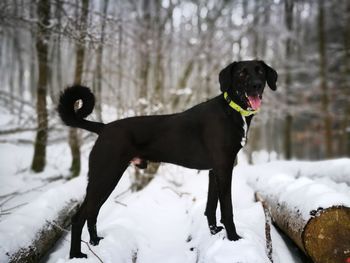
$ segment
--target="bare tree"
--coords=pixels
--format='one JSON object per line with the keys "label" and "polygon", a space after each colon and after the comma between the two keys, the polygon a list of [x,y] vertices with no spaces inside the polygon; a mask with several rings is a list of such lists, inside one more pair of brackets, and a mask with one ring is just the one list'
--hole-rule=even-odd
{"label": "bare tree", "polygon": [[[348,102],[346,105],[344,122],[343,129],[343,137],[344,135],[343,143],[345,146],[345,154],[346,156],[350,156],[350,84],[349,80],[350,72],[350,27],[348,26],[345,29],[344,39],[345,59],[345,88],[346,92],[345,94]],[[346,1],[345,23],[350,26],[350,2]]]}
{"label": "bare tree", "polygon": [[105,32],[107,17],[107,13],[109,0],[104,0],[103,3],[102,9],[101,26],[101,31],[100,42],[98,46],[96,57],[96,68],[95,79],[96,77],[94,88],[96,99],[95,112],[96,110],[98,120],[102,122],[102,109],[101,105],[102,101],[102,84],[103,76],[102,72],[103,58],[104,42],[105,36]]}
{"label": "bare tree", "polygon": [[[89,0],[81,0],[80,18],[79,20],[78,27],[79,37],[76,41],[76,56],[75,67],[74,84],[81,84],[82,82],[84,64],[85,54],[85,40],[87,29],[87,23],[89,7]],[[71,177],[75,177],[79,175],[81,167],[80,152],[80,140],[78,132],[76,128],[69,128],[69,144],[72,156],[72,161],[70,169],[71,173]]]}
{"label": "bare tree", "polygon": [[332,122],[331,115],[329,111],[329,92],[327,80],[327,62],[326,47],[325,24],[325,20],[324,1],[320,0],[318,2],[318,33],[319,41],[318,39],[319,49],[319,56],[320,60],[319,64],[320,68],[320,77],[321,99],[321,112],[323,112],[324,132],[325,149],[327,157],[332,157],[333,153],[332,126]]}
{"label": "bare tree", "polygon": [[286,40],[285,63],[285,82],[286,96],[287,112],[285,118],[284,141],[284,157],[288,160],[292,158],[292,138],[293,118],[290,107],[291,107],[291,89],[292,81],[291,77],[290,60],[292,56],[293,42],[292,38],[293,24],[294,0],[285,0],[285,24],[287,31],[288,36]]}
{"label": "bare tree", "polygon": [[47,97],[49,64],[48,63],[48,49],[50,34],[49,26],[50,20],[50,0],[40,0],[38,3],[37,12],[38,18],[36,48],[38,58],[39,74],[37,89],[37,100],[36,104],[37,118],[37,130],[34,149],[34,154],[32,162],[31,169],[36,172],[40,172],[44,170],[46,161],[46,149],[48,134],[48,125],[46,95]]}

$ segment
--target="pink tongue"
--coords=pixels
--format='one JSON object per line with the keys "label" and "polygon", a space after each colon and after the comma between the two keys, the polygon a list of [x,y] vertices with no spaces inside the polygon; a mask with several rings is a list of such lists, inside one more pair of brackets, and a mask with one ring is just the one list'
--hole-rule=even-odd
{"label": "pink tongue", "polygon": [[256,110],[260,108],[261,104],[261,99],[257,96],[249,96],[248,98],[250,105],[253,110]]}

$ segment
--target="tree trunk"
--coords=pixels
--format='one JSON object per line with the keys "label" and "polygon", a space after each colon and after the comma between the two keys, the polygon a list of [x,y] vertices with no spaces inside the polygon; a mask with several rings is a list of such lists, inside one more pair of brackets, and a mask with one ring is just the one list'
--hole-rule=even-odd
{"label": "tree trunk", "polygon": [[293,29],[293,20],[294,0],[285,0],[285,24],[288,31],[289,35],[286,40],[286,58],[285,69],[286,73],[285,82],[287,98],[286,97],[287,108],[287,112],[285,117],[284,136],[284,155],[285,159],[290,160],[292,157],[292,136],[293,118],[290,107],[291,107],[291,103],[290,99],[291,95],[291,91],[290,87],[292,82],[291,80],[290,65],[290,61],[292,54],[292,47],[293,43],[290,35]]}
{"label": "tree trunk", "polygon": [[[250,182],[257,193],[262,198],[271,214],[274,223],[289,237],[295,242],[298,247],[316,263],[331,263],[346,262],[346,259],[350,257],[350,208],[345,205],[349,205],[349,198],[344,194],[340,194],[324,185],[316,183],[310,179],[302,178],[295,179],[287,176],[269,176],[265,177],[260,177],[255,180]],[[332,202],[326,200],[326,198],[320,199],[321,190],[326,195],[332,196]],[[302,191],[304,196],[300,197]]]}
{"label": "tree trunk", "polygon": [[141,30],[139,38],[140,38],[139,53],[139,80],[140,85],[139,90],[139,99],[142,99],[139,104],[139,114],[145,114],[149,112],[145,112],[149,109],[148,105],[149,101],[148,99],[149,93],[149,74],[151,63],[150,57],[151,25],[151,4],[150,0],[142,0],[142,13],[140,19],[140,23],[142,23],[140,26]]}
{"label": "tree trunk", "polygon": [[[350,84],[348,80],[348,78],[350,75],[350,26],[347,26],[345,29],[344,39],[345,55],[345,76],[344,74],[345,86],[346,97],[348,100],[348,102],[345,107],[345,115],[343,127],[343,138],[344,152],[346,156],[350,157]],[[346,25],[350,25],[350,2],[348,0],[346,3]]]}
{"label": "tree trunk", "polygon": [[153,162],[149,162],[147,168],[143,170],[140,169],[136,167],[135,168],[134,178],[131,186],[131,190],[134,191],[139,191],[146,187],[154,178],[160,166],[160,163]]}
{"label": "tree trunk", "polygon": [[320,76],[321,100],[321,112],[323,112],[324,132],[325,151],[325,155],[329,158],[333,156],[332,127],[332,121],[331,116],[329,110],[329,94],[327,80],[327,65],[326,52],[325,27],[324,2],[323,0],[319,0],[318,5],[318,32],[319,42],[320,72]]}
{"label": "tree trunk", "polygon": [[[275,224],[289,237],[296,243],[298,247],[316,263],[333,263],[346,262],[346,259],[350,257],[350,252],[348,249],[350,246],[350,242],[349,238],[350,234],[350,208],[342,206],[334,206],[317,212],[317,208],[309,213],[315,213],[315,216],[310,218],[307,222],[304,221],[298,212],[298,208],[292,208],[278,203],[278,196],[275,201],[265,195],[264,199],[268,206]],[[300,226],[297,228],[293,227],[295,226]]]}
{"label": "tree trunk", "polygon": [[[193,71],[195,64],[195,58],[193,57],[187,63],[185,67],[184,68],[183,72],[180,77],[176,88],[179,90],[186,88],[187,86],[188,81]],[[175,94],[174,93],[174,98],[172,102],[172,110],[176,110],[179,108],[180,100],[181,95]]]}
{"label": "tree trunk", "polygon": [[63,229],[67,228],[70,224],[70,218],[74,215],[77,210],[78,206],[78,201],[71,201],[60,211],[55,220],[49,221],[44,225],[36,235],[32,242],[29,246],[20,248],[18,251],[12,254],[8,255],[8,262],[24,263],[33,262],[39,262],[53,247],[62,235],[64,233]]}
{"label": "tree trunk", "polygon": [[163,97],[164,77],[163,54],[163,33],[164,29],[163,24],[164,24],[161,20],[161,2],[160,0],[156,0],[155,3],[156,7],[155,22],[155,26],[156,42],[155,46],[156,50],[156,54],[154,76],[155,83],[154,94],[152,101],[153,106],[154,105],[164,104]]}
{"label": "tree trunk", "polygon": [[[75,67],[74,84],[81,84],[82,80],[84,63],[85,55],[85,39],[87,27],[88,10],[89,4],[89,0],[81,0],[82,4],[81,11],[79,26],[78,30],[80,30],[80,36],[76,43],[76,60]],[[72,161],[70,169],[71,173],[71,177],[73,178],[79,175],[81,166],[80,153],[80,141],[78,132],[76,128],[70,128],[69,133],[69,144],[72,156]]]}
{"label": "tree trunk", "polygon": [[254,5],[254,10],[253,29],[253,33],[252,50],[253,56],[256,60],[259,56],[259,46],[260,42],[258,29],[260,18],[259,10],[261,3],[261,1],[257,0],[255,0]]}
{"label": "tree trunk", "polygon": [[[19,94],[24,94],[25,83],[24,80],[24,64],[25,66],[24,60],[22,55],[22,51],[20,35],[20,31],[17,27],[14,30],[14,36],[13,43],[14,53],[16,57],[15,61],[13,63],[17,64],[17,67],[13,74],[17,74],[18,78],[17,82],[18,90]],[[16,2],[18,1],[14,1],[15,3],[15,14],[16,16],[20,16],[20,14],[18,8],[19,3]],[[20,119],[23,109],[23,103],[21,103],[19,112],[18,114]],[[15,87],[12,87],[12,90],[15,90]]]}
{"label": "tree trunk", "polygon": [[[105,35],[105,29],[107,18],[107,14],[108,4],[109,0],[104,0],[102,13],[103,15],[102,19],[101,32],[100,42],[97,50],[96,67],[96,84],[94,88],[95,92],[96,100],[95,107],[95,111],[97,115],[98,120],[102,123],[102,108],[101,104],[102,100],[102,80],[103,76],[102,73],[103,55],[103,51]],[[118,87],[119,89],[122,87]]]}
{"label": "tree trunk", "polygon": [[[55,84],[52,84],[52,86],[58,88],[52,92],[56,95],[61,88],[63,88],[63,84],[62,77],[63,74],[62,69],[62,35],[58,34],[56,38],[55,56],[56,62],[55,60],[56,67],[55,74],[56,72]],[[63,3],[59,0],[55,0],[56,9],[55,11],[55,15],[59,25],[61,25],[62,21],[62,8]],[[54,79],[53,76],[52,79]],[[54,82],[55,81],[51,82],[54,83]]]}
{"label": "tree trunk", "polygon": [[123,83],[123,66],[125,54],[122,52],[124,51],[123,46],[124,42],[123,25],[122,14],[120,14],[120,20],[118,24],[118,73],[118,87],[117,106],[118,104],[117,109],[122,110],[124,109],[125,105],[124,100],[122,99],[122,95],[121,91],[123,90],[124,81]]}
{"label": "tree trunk", "polygon": [[288,112],[286,118],[285,116],[284,139],[284,156],[286,160],[290,160],[292,157],[292,132],[293,118],[291,114],[289,113]]}
{"label": "tree trunk", "polygon": [[48,80],[48,60],[47,58],[48,54],[49,32],[48,28],[49,24],[50,14],[50,4],[48,0],[40,0],[38,3],[38,8],[37,10],[39,22],[38,23],[38,34],[36,42],[36,48],[38,57],[39,73],[39,77],[37,91],[37,100],[36,104],[37,118],[38,127],[37,125],[37,132],[35,141],[34,156],[32,162],[31,169],[35,172],[39,172],[43,171],[45,167],[46,157],[46,149],[48,133],[48,126],[47,109],[46,100]]}
{"label": "tree trunk", "polygon": [[[34,98],[36,93],[37,76],[36,63],[36,56],[39,57],[36,53],[36,46],[35,44],[37,40],[36,39],[36,35],[34,31],[31,31],[30,36],[31,40],[30,49],[29,66],[30,70],[29,83],[30,94],[32,98]],[[31,0],[31,2],[29,10],[29,15],[31,19],[36,19],[35,10],[35,1],[37,0]]]}

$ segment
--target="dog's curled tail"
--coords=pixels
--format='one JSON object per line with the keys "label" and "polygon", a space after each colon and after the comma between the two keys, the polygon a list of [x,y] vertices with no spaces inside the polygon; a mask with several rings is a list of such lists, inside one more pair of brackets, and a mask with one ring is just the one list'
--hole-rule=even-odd
{"label": "dog's curled tail", "polygon": [[[67,88],[61,93],[59,100],[58,108],[58,112],[63,122],[68,126],[81,128],[99,134],[102,130],[105,124],[98,122],[89,121],[85,119],[88,115],[92,113],[95,103],[95,97],[89,88],[79,85],[74,85]],[[76,110],[76,103],[80,100],[82,101],[82,106]]]}

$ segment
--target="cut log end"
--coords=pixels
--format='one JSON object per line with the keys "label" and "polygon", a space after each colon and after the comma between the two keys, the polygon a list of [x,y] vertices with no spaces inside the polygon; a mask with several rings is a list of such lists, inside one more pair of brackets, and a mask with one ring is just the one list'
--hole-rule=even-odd
{"label": "cut log end", "polygon": [[350,256],[350,208],[341,206],[333,207],[320,211],[313,219],[309,221],[304,230],[303,235],[303,239],[304,247],[307,253],[312,259],[315,262],[339,263],[346,262]]}

